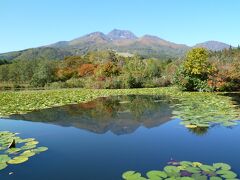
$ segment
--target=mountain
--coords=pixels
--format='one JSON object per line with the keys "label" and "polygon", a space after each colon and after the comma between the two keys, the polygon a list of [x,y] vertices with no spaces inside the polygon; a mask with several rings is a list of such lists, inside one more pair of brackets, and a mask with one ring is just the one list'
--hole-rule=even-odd
{"label": "mountain", "polygon": [[220,42],[216,41],[205,41],[207,42],[200,43],[194,46],[197,47],[202,47],[212,51],[220,51],[225,49],[229,49],[231,46],[225,43]]}
{"label": "mountain", "polygon": [[61,41],[51,45],[48,47],[57,48],[61,48],[66,50],[74,54],[80,55],[90,51],[101,50],[106,50],[110,49],[121,53],[138,54],[145,57],[151,57],[162,58],[166,59],[169,58],[173,58],[181,56],[190,48],[185,45],[177,44],[167,41],[155,36],[147,35],[141,37],[137,37],[134,33],[130,32],[131,31],[115,29],[107,34],[101,32],[97,32],[91,33],[76,39],[69,41]]}
{"label": "mountain", "polygon": [[115,29],[113,30],[106,35],[112,40],[120,40],[125,39],[132,40],[137,39],[137,36],[131,32],[130,31],[122,30]]}
{"label": "mountain", "polygon": [[[47,59],[60,60],[67,56],[76,55],[82,55],[90,51],[103,50],[112,50],[116,51],[121,54],[137,54],[147,58],[148,57],[152,57],[164,59],[175,58],[182,57],[191,47],[181,44],[177,44],[160,38],[156,36],[150,35],[145,35],[141,37],[137,37],[134,33],[124,30],[115,29],[107,34],[100,32],[94,32],[72,40],[68,41],[60,41],[56,43],[49,45],[37,48],[33,48],[20,51],[5,53],[0,55],[0,59],[12,60],[25,59],[29,60],[40,59]],[[213,41],[209,41],[202,43],[198,44],[193,47],[203,47],[213,51],[218,51],[229,47],[231,46],[221,42]]]}

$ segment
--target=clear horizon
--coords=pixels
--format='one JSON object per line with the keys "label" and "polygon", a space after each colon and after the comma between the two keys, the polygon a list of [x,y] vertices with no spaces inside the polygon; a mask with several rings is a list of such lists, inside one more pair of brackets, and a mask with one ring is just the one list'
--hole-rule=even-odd
{"label": "clear horizon", "polygon": [[185,0],[181,1],[175,0],[149,0],[147,3],[142,0],[133,0],[130,2],[126,0],[119,2],[113,2],[106,0],[99,1],[95,0],[84,1],[70,0],[64,0],[60,1],[54,0],[50,1],[44,0],[36,2],[29,0],[20,1],[12,0],[0,2],[1,11],[0,15],[2,26],[0,36],[1,43],[0,46],[0,53],[20,50],[47,45],[60,41],[71,40],[95,31],[100,31],[106,34],[113,29],[129,30],[138,36],[142,36],[146,34],[154,35],[166,40],[176,43],[191,46],[206,41],[213,40],[223,42],[237,47],[239,43],[239,34],[240,26],[237,20],[240,15],[239,6],[240,8],[240,1],[236,0],[229,1],[223,0],[221,2],[214,0],[210,2],[206,0],[197,1]]}

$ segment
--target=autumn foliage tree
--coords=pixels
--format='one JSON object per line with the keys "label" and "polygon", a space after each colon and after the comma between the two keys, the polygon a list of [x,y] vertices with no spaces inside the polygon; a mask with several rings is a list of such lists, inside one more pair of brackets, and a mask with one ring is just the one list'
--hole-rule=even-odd
{"label": "autumn foliage tree", "polygon": [[96,65],[92,64],[85,64],[81,65],[78,69],[78,74],[81,78],[82,77],[93,75],[96,68]]}
{"label": "autumn foliage tree", "polygon": [[179,69],[175,77],[175,81],[183,90],[192,91],[210,91],[211,89],[208,84],[207,81],[210,75],[213,73],[214,69],[212,65],[209,60],[209,51],[203,48],[194,48],[188,52],[182,66]]}

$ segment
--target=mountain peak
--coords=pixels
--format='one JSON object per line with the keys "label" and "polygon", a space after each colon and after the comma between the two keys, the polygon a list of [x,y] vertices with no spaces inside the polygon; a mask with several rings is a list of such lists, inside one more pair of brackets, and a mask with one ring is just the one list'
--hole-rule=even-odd
{"label": "mountain peak", "polygon": [[225,49],[229,49],[230,47],[230,45],[222,42],[216,41],[211,40],[213,41],[208,41],[201,43],[195,45],[195,47],[202,47],[212,51],[219,51]]}
{"label": "mountain peak", "polygon": [[69,45],[76,46],[82,46],[84,44],[96,44],[94,43],[101,44],[105,44],[109,42],[110,40],[104,33],[100,32],[95,32],[88,34],[79,38],[75,39],[71,41],[69,41]]}
{"label": "mountain peak", "polygon": [[132,40],[137,39],[137,36],[133,33],[127,30],[124,30],[114,29],[106,35],[112,40],[117,40],[128,39]]}
{"label": "mountain peak", "polygon": [[89,37],[96,36],[100,36],[104,37],[107,36],[103,33],[99,31],[95,31],[97,32],[92,32],[92,33],[85,35]]}

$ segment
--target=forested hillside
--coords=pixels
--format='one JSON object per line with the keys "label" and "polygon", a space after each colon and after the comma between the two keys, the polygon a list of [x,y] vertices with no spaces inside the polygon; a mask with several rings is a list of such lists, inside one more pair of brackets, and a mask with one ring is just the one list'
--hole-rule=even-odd
{"label": "forested hillside", "polygon": [[240,86],[240,48],[234,49],[230,49],[217,52],[209,51],[203,48],[196,48],[189,51],[186,56],[176,59],[165,60],[153,58],[146,58],[139,56],[123,56],[113,51],[93,51],[81,56],[66,56],[64,60],[46,59],[31,60],[25,59],[21,59],[13,61],[0,61],[0,80],[2,88],[31,88],[35,87],[56,88],[71,88],[75,87],[96,88],[130,88],[153,87],[158,87],[172,85],[177,85],[184,90],[199,91],[210,91],[239,90]]}

